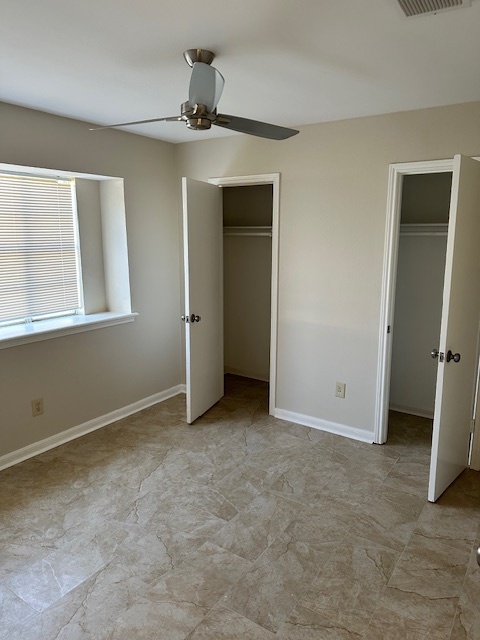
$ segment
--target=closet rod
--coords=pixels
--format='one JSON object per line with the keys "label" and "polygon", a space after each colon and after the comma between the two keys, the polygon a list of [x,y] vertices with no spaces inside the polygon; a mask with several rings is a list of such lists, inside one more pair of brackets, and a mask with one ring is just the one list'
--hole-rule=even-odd
{"label": "closet rod", "polygon": [[224,236],[236,236],[259,237],[272,237],[272,228],[269,226],[250,226],[236,227],[232,226],[230,227],[226,226],[228,227],[224,227]]}
{"label": "closet rod", "polygon": [[437,223],[424,224],[420,223],[406,223],[400,225],[400,236],[448,236],[448,224],[441,223],[437,224]]}
{"label": "closet rod", "polygon": [[272,232],[249,232],[245,233],[231,232],[225,232],[224,235],[225,236],[249,237],[272,237]]}

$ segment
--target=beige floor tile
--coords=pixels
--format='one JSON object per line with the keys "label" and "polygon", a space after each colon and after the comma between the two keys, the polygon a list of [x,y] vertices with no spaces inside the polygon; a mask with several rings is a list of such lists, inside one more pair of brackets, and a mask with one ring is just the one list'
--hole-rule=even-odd
{"label": "beige floor tile", "polygon": [[104,566],[104,561],[101,554],[94,552],[87,555],[74,555],[69,552],[57,551],[24,570],[8,578],[5,584],[16,595],[38,612],[43,611],[86,580]]}
{"label": "beige floor tile", "polygon": [[194,630],[188,635],[186,640],[274,640],[277,636],[264,628],[257,625],[247,618],[237,613],[220,606],[211,610]]}
{"label": "beige floor tile", "polygon": [[179,567],[167,573],[138,600],[117,619],[105,637],[111,639],[143,639],[150,640],[163,637],[174,640],[184,640],[187,636],[207,614],[210,609],[227,589],[241,577],[250,566],[249,562],[207,542],[197,553]]}
{"label": "beige floor tile", "polygon": [[389,586],[407,592],[415,593],[433,599],[454,597],[459,597],[462,589],[470,557],[471,544],[464,540],[446,540],[427,538],[419,534],[413,534],[404,550],[389,582]]}
{"label": "beige floor tile", "polygon": [[304,507],[300,504],[270,493],[263,493],[251,501],[247,507],[228,522],[216,535],[213,539],[215,543],[249,560],[256,560],[275,540],[287,527],[294,518]]}
{"label": "beige floor tile", "polygon": [[384,592],[373,615],[371,625],[382,627],[396,626],[400,629],[412,629],[418,632],[422,631],[427,638],[448,638],[447,632],[452,626],[459,597],[431,597],[415,591],[404,591],[400,588],[396,588],[388,586]]}
{"label": "beige floor tile", "polygon": [[1,472],[2,496],[0,503],[0,594],[2,622],[0,640],[204,640],[266,640],[353,639],[374,640],[480,640],[478,568],[473,554],[480,537],[480,474],[466,470],[434,505],[426,501],[432,421],[391,413],[389,439],[385,446],[372,446],[268,416],[268,384],[227,375],[225,397],[191,426],[186,423],[183,394]]}
{"label": "beige floor tile", "polygon": [[459,601],[452,632],[451,640],[477,640],[480,636],[480,568],[476,561],[477,550],[480,545],[480,539],[477,538],[471,548],[470,559],[465,579]]}
{"label": "beige floor tile", "polygon": [[171,601],[185,601],[207,609],[213,607],[223,594],[245,574],[252,566],[251,562],[214,544],[207,542],[178,567],[163,575],[160,580],[150,587],[144,597],[155,602],[162,602],[166,597]]}
{"label": "beige floor tile", "polygon": [[380,489],[371,495],[363,507],[349,533],[352,543],[359,539],[367,541],[373,545],[384,546],[401,552],[410,538],[414,530],[425,503],[425,501],[418,497],[400,490],[383,485]]}
{"label": "beige floor tile", "polygon": [[357,520],[359,508],[339,498],[323,497],[310,506],[304,508],[292,521],[285,531],[296,540],[301,541],[314,548],[321,547],[326,543],[340,544],[346,539],[351,528]]}
{"label": "beige floor tile", "polygon": [[191,603],[182,601],[153,601],[141,599],[117,619],[113,626],[106,635],[102,636],[106,640],[154,640],[164,638],[170,640],[184,640],[188,635],[208,613],[208,608],[203,608]]}
{"label": "beige floor tile", "polygon": [[8,640],[18,626],[19,621],[25,623],[39,613],[17,595],[4,585],[0,584],[0,640]]}
{"label": "beige floor tile", "polygon": [[395,464],[389,473],[384,483],[385,487],[390,487],[401,490],[407,493],[411,493],[421,498],[425,499],[428,491],[428,485],[430,464],[429,460],[422,461],[420,460],[409,460],[408,455],[402,456]]}
{"label": "beige floor tile", "polygon": [[299,605],[285,624],[284,623],[276,635],[277,640],[360,640],[364,637],[362,633],[357,632],[354,627],[358,625],[358,621],[353,617],[346,616],[342,617],[336,616],[331,616],[326,612],[315,612]]}
{"label": "beige floor tile", "polygon": [[303,606],[337,620],[350,618],[349,628],[358,633],[363,633],[371,617],[374,612],[397,563],[400,553],[389,549],[357,546],[343,544],[336,547],[327,563],[321,570],[299,602]]}
{"label": "beige floor tile", "polygon": [[258,559],[249,570],[222,599],[221,604],[275,633],[289,616],[297,601],[307,589],[325,560],[320,551],[311,548],[303,542],[299,542],[284,532],[278,536],[272,544]]}
{"label": "beige floor tile", "polygon": [[451,628],[450,623],[443,625],[439,625],[429,628],[416,623],[408,619],[397,619],[391,622],[380,620],[374,618],[367,629],[364,636],[365,640],[450,640]]}
{"label": "beige floor tile", "polygon": [[262,494],[271,483],[272,477],[277,477],[278,474],[274,474],[248,465],[244,463],[235,467],[229,474],[213,485],[213,488],[217,491],[240,512],[255,498]]}

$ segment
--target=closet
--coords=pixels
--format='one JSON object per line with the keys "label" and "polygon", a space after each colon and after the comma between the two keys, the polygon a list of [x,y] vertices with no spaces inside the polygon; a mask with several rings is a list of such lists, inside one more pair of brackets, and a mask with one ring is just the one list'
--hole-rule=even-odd
{"label": "closet", "polygon": [[223,194],[224,266],[224,354],[225,372],[265,381],[269,379],[271,306],[272,245],[272,222],[273,188],[271,184],[225,187],[221,190]]}
{"label": "closet", "polygon": [[393,330],[393,342],[390,393],[390,409],[419,416],[433,418],[437,365],[437,361],[431,358],[430,353],[434,348],[438,348],[443,297],[443,287],[452,173],[405,175],[402,192],[402,202]]}

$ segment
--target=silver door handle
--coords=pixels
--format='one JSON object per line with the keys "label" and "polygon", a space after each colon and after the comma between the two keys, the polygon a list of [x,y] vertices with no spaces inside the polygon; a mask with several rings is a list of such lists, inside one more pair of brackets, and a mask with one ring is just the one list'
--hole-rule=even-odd
{"label": "silver door handle", "polygon": [[184,315],[181,316],[181,320],[186,323],[191,323],[200,322],[201,320],[201,316],[192,313],[190,316]]}
{"label": "silver door handle", "polygon": [[201,317],[200,316],[193,313],[192,313],[190,317],[190,322],[192,323],[197,322],[197,323],[201,321]]}
{"label": "silver door handle", "polygon": [[439,351],[437,349],[433,349],[431,352],[431,357],[434,359],[438,358],[439,354]]}

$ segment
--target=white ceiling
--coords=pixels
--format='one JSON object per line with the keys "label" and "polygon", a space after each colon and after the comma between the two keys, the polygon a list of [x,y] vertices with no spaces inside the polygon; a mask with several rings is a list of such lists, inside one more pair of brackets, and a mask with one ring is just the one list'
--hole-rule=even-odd
{"label": "white ceiling", "polygon": [[[164,0],[1,0],[0,33],[0,100],[99,124],[175,115],[180,113],[180,104],[187,99],[190,70],[182,56],[184,49],[200,47],[213,50],[217,55],[214,64],[227,80],[218,111],[288,126],[480,100],[480,0],[472,0],[472,7],[426,16],[406,19],[395,0]],[[172,142],[178,142],[232,135],[216,126],[207,132],[189,131],[183,123],[171,122],[129,127],[134,132]]]}

